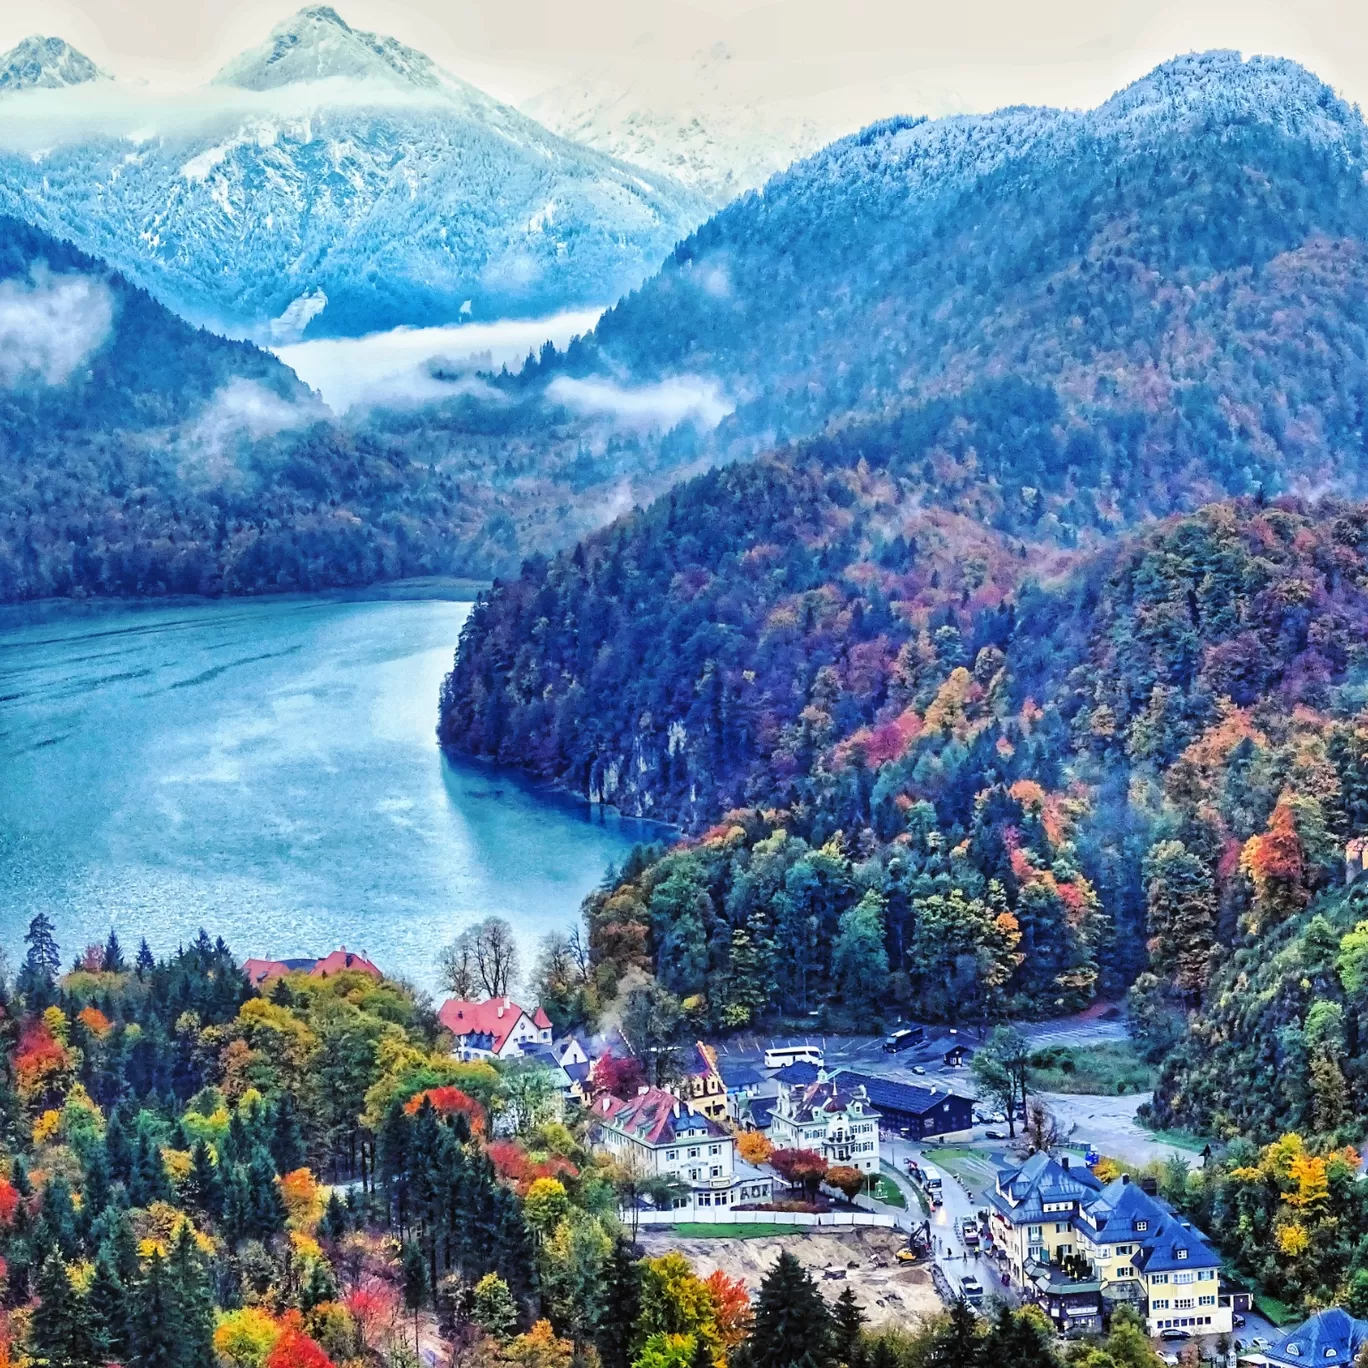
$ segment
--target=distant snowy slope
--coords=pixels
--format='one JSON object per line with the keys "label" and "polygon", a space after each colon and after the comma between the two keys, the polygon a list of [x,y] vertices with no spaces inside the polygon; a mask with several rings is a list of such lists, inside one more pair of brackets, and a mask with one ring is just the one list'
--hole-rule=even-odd
{"label": "distant snowy slope", "polygon": [[60,38],[30,36],[0,57],[0,94],[29,89],[57,89],[109,78],[106,73]]}
{"label": "distant snowy slope", "polygon": [[668,175],[702,193],[718,208],[860,123],[818,110],[814,103],[764,98],[747,88],[745,75],[734,71],[730,52],[720,44],[666,70],[650,69],[631,76],[605,72],[591,73],[553,87],[524,104],[524,111],[562,135],[610,155]]}
{"label": "distant snowy slope", "polygon": [[277,26],[266,43],[230,62],[208,90],[171,101],[101,82],[59,92],[27,87],[5,98],[0,125],[0,210],[26,219],[102,257],[188,318],[260,337],[348,336],[397,326],[536,315],[612,301],[639,283],[708,212],[703,197],[667,179],[566,141],[390,38],[353,30],[332,9],[314,6]]}

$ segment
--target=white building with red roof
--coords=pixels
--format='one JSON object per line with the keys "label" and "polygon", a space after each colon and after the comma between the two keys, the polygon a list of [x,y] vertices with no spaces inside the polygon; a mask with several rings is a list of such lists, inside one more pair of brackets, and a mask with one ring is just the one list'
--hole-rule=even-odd
{"label": "white building with red roof", "polygon": [[481,1001],[458,999],[448,999],[438,1012],[439,1023],[456,1039],[455,1053],[463,1059],[516,1058],[530,1050],[552,1044],[552,1024],[540,1005],[530,1014],[510,998],[505,996]]}
{"label": "white building with red roof", "polygon": [[674,1094],[659,1088],[646,1088],[625,1101],[603,1093],[592,1104],[597,1144],[625,1166],[647,1177],[674,1177],[689,1189],[689,1195],[676,1198],[673,1206],[678,1210],[725,1207],[770,1201],[773,1194],[773,1177],[736,1158],[734,1137]]}

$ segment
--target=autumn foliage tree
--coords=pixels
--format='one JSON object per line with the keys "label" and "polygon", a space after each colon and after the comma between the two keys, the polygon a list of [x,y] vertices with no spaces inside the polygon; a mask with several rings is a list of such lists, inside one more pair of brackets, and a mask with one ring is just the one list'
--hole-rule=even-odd
{"label": "autumn foliage tree", "polygon": [[809,1200],[814,1199],[822,1182],[828,1174],[828,1162],[822,1155],[814,1151],[800,1148],[775,1149],[770,1158],[770,1164],[791,1187],[801,1187]]}

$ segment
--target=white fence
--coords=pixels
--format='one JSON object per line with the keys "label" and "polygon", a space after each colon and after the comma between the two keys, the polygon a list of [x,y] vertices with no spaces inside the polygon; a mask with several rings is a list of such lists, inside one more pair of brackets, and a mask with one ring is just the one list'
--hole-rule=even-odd
{"label": "white fence", "polygon": [[[778,1211],[731,1210],[724,1208],[701,1208],[687,1213],[676,1210],[641,1210],[635,1213],[636,1223],[641,1226],[688,1224],[744,1224],[807,1227],[843,1227],[862,1226],[892,1228],[896,1223],[891,1214],[860,1211],[809,1213]],[[624,1224],[631,1225],[634,1213],[625,1210],[620,1217]]]}

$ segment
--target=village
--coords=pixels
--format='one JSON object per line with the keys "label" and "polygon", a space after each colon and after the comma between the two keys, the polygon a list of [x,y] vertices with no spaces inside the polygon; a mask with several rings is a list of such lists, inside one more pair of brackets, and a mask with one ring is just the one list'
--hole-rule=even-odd
{"label": "village", "polygon": [[[582,1129],[590,1145],[634,1176],[618,1216],[646,1250],[684,1249],[701,1269],[722,1269],[754,1288],[781,1248],[794,1253],[826,1287],[850,1288],[872,1324],[914,1324],[958,1301],[983,1315],[995,1304],[1036,1306],[1064,1338],[1103,1334],[1120,1307],[1132,1312],[1166,1363],[1213,1361],[1292,1368],[1353,1363],[1368,1340],[1368,1324],[1335,1307],[1280,1331],[1258,1317],[1249,1288],[1231,1277],[1212,1241],[1160,1195],[1154,1176],[1120,1169],[1116,1160],[1052,1134],[1044,1147],[1034,1146],[1023,1106],[1009,1141],[1006,1115],[977,1097],[971,1044],[956,1031],[908,1025],[884,1037],[794,1041],[695,1041],[654,1084],[621,1031],[558,1034],[542,1006],[529,1007],[505,995],[446,999],[435,1012],[455,1058],[536,1071],[558,1119]],[[342,947],[319,959],[247,960],[243,972],[261,992],[292,973],[324,978],[343,972],[385,977],[367,957]]]}

